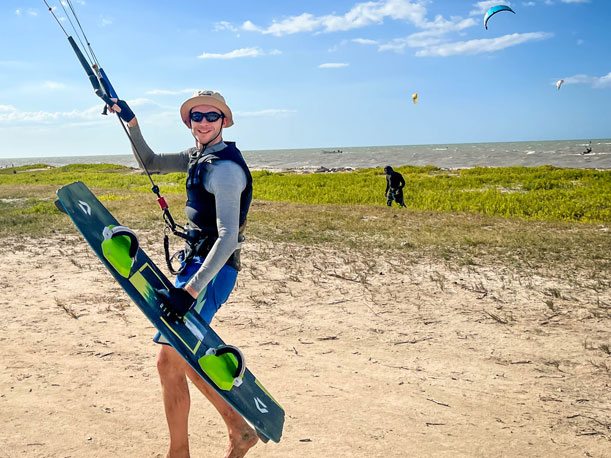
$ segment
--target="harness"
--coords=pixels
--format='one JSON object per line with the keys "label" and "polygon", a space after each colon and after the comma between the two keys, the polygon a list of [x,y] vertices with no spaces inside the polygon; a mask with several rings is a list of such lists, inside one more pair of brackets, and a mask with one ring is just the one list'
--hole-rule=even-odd
{"label": "harness", "polygon": [[[168,269],[175,275],[181,273],[189,262],[196,256],[206,257],[214,245],[218,237],[216,222],[215,196],[204,188],[205,179],[215,161],[222,160],[230,160],[238,164],[246,174],[247,184],[241,195],[238,240],[238,247],[225,263],[240,271],[240,256],[241,244],[245,239],[244,232],[246,224],[247,216],[252,198],[252,176],[240,152],[233,142],[225,142],[227,147],[214,153],[204,154],[198,150],[193,151],[190,159],[186,183],[187,199],[185,210],[186,215],[191,224],[183,230],[185,247],[170,256],[168,230],[164,236],[164,248]],[[172,265],[176,261],[181,262],[181,266],[177,269]]]}
{"label": "harness", "polygon": [[[195,256],[205,258],[212,248],[218,236],[214,237],[199,230],[189,230],[186,235],[190,238],[186,239],[184,248],[175,252],[174,254],[170,256],[169,247],[169,236],[165,233],[163,243],[167,267],[173,275],[177,275],[183,272],[187,264],[192,261]],[[229,258],[225,264],[230,266],[237,270],[241,270],[240,252],[242,242],[246,240],[241,227],[238,236],[238,247]],[[176,269],[172,264],[177,261],[182,265]]]}

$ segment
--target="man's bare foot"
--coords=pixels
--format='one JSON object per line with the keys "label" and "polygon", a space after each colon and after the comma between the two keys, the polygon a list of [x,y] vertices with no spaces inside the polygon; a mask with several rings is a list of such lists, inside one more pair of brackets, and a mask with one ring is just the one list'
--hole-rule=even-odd
{"label": "man's bare foot", "polygon": [[173,452],[168,452],[166,456],[166,458],[183,457],[187,458],[190,456],[187,451],[187,454],[184,454],[178,455],[171,453]]}
{"label": "man's bare foot", "polygon": [[182,450],[178,451],[174,450],[169,450],[166,455],[166,458],[189,458],[190,456],[188,447],[186,450]]}
{"label": "man's bare foot", "polygon": [[247,426],[240,433],[232,436],[230,436],[230,442],[226,452],[225,458],[243,458],[251,447],[252,447],[257,443],[259,439],[254,429]]}

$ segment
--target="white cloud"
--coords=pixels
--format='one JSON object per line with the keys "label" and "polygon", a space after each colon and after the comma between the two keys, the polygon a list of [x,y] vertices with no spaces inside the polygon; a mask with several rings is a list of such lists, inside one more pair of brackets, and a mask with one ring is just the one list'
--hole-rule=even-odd
{"label": "white cloud", "polygon": [[320,16],[315,16],[309,13],[303,13],[297,16],[292,16],[280,21],[275,20],[268,28],[257,26],[250,21],[246,21],[241,25],[244,30],[279,36],[305,32],[325,32],[346,31],[374,24],[381,24],[387,18],[398,20],[406,20],[416,25],[425,24],[426,9],[422,1],[413,2],[409,0],[381,0],[358,3],[343,15],[332,14]]}
{"label": "white cloud", "polygon": [[593,86],[599,88],[607,87],[611,87],[611,72],[606,75],[601,77],[595,77],[594,81]]}
{"label": "white cloud", "polygon": [[473,10],[468,14],[473,15],[481,15],[485,14],[490,7],[495,6],[501,4],[511,7],[511,2],[507,1],[500,2],[497,0],[487,0],[485,1],[479,1],[473,5],[476,9]]}
{"label": "white cloud", "polygon": [[588,3],[591,1],[589,0],[559,0],[563,3],[569,4],[572,3]]}
{"label": "white cloud", "polygon": [[[100,115],[100,107],[98,103],[96,105],[84,110],[74,110],[67,112],[57,112],[35,111],[31,112],[25,111],[21,111],[10,105],[0,105],[0,124],[13,124],[26,123],[30,124],[35,123],[40,124],[51,125],[56,124],[64,126],[69,124],[80,123],[78,125],[96,124],[106,121],[105,117]],[[157,104],[149,99],[143,98],[127,100],[131,107],[153,106],[157,108],[164,106]]]}
{"label": "white cloud", "polygon": [[564,84],[584,84],[591,83],[593,78],[589,76],[584,74],[578,74],[573,76],[563,78],[565,82]]}
{"label": "white cloud", "polygon": [[476,24],[475,20],[471,18],[458,20],[455,22],[447,21],[439,16],[432,22],[428,23],[428,29],[423,31],[412,34],[407,37],[396,38],[386,43],[380,44],[378,51],[392,51],[400,53],[404,51],[406,47],[417,48],[429,48],[440,45],[445,42],[443,35],[452,32],[459,32]]}
{"label": "white cloud", "polygon": [[341,68],[349,66],[349,64],[347,63],[326,63],[318,65],[320,66],[317,67],[323,69],[330,68]]}
{"label": "white cloud", "polygon": [[192,88],[186,88],[188,89],[183,89],[175,91],[160,89],[155,89],[148,91],[146,91],[146,94],[151,95],[175,95],[184,94],[186,93],[191,94],[193,93],[197,90]]}
{"label": "white cloud", "polygon": [[162,106],[155,102],[150,99],[144,98],[138,98],[136,99],[131,99],[127,101],[130,106],[131,107],[151,105],[156,106]]}
{"label": "white cloud", "polygon": [[[75,3],[82,5],[86,5],[86,2],[83,0],[75,0]],[[67,1],[65,0],[61,0],[60,3],[66,7],[68,8],[69,6]]]}
{"label": "white cloud", "polygon": [[461,19],[457,19],[456,22],[448,21],[439,16],[437,16],[434,21],[427,24],[426,30],[412,34],[405,39],[407,45],[411,47],[426,47],[437,44],[442,40],[442,36],[452,32],[460,32],[467,28],[475,25],[478,23],[473,18]]}
{"label": "white cloud", "polygon": [[114,21],[114,18],[102,16],[100,16],[100,26],[102,27],[106,27],[112,25]]}
{"label": "white cloud", "polygon": [[220,31],[227,30],[233,32],[238,32],[239,30],[237,27],[226,21],[221,21],[214,24],[213,32],[214,31]]}
{"label": "white cloud", "polygon": [[352,39],[352,42],[365,45],[374,45],[378,44],[378,41],[370,39],[356,38],[357,39]]}
{"label": "white cloud", "polygon": [[242,26],[243,29],[247,31],[253,31],[265,34],[272,34],[278,36],[303,32],[311,32],[321,27],[321,21],[310,14],[305,13],[299,16],[292,17],[281,22],[274,22],[274,24],[267,29],[257,26],[250,21],[245,21]]}
{"label": "white cloud", "polygon": [[227,53],[203,53],[197,58],[204,59],[231,59],[247,57],[258,57],[266,55],[266,54],[273,55],[281,54],[281,51],[277,50],[273,50],[269,52],[266,52],[257,47],[252,47],[248,48],[242,48],[231,51]]}
{"label": "white cloud", "polygon": [[[248,20],[242,24],[242,29],[277,36],[307,32],[314,33],[345,31],[375,24],[382,24],[386,19],[403,20],[415,27],[418,31],[406,37],[398,37],[384,43],[379,41],[361,38],[351,39],[356,43],[366,45],[377,45],[380,52],[385,51],[404,52],[406,48],[421,48],[415,55],[420,56],[446,56],[460,54],[473,54],[496,51],[530,41],[550,38],[551,34],[539,32],[516,34],[490,39],[450,42],[446,35],[453,33],[460,33],[480,23],[477,17],[462,18],[453,16],[447,19],[440,15],[435,16],[432,20],[427,18],[426,4],[432,3],[428,0],[378,0],[355,4],[346,14],[334,14],[316,16],[309,13],[305,13],[280,20],[273,20],[269,27],[261,27]],[[474,8],[469,16],[483,15],[491,6],[498,4],[499,0],[483,0],[472,4]],[[508,1],[503,1],[508,7],[512,4]],[[328,51],[337,51],[338,45]]]}
{"label": "white cloud", "polygon": [[27,10],[17,9],[15,12],[16,15],[21,15],[26,14],[30,16],[36,16],[38,15],[38,11],[32,8],[28,8]]}
{"label": "white cloud", "polygon": [[526,2],[522,2],[522,5],[526,7],[531,7],[536,5],[537,4],[533,1],[530,1]]}
{"label": "white cloud", "polygon": [[378,48],[379,51],[393,51],[399,53],[403,52],[408,45],[409,38],[396,38],[387,43],[381,44]]}
{"label": "white cloud", "polygon": [[595,88],[606,88],[611,87],[611,72],[607,73],[609,74],[600,77],[594,76],[589,76],[584,74],[580,74],[569,77],[564,78],[564,84],[588,84]]}
{"label": "white cloud", "polygon": [[430,48],[444,43],[444,41],[441,37],[429,36],[418,34],[414,34],[410,36],[402,38],[396,38],[387,43],[381,44],[378,48],[379,51],[393,51],[398,53],[402,53],[406,47],[419,48]]}
{"label": "white cloud", "polygon": [[241,117],[258,117],[281,116],[285,116],[296,112],[296,110],[284,109],[266,109],[262,110],[249,112],[240,111],[234,112],[235,115]]}
{"label": "white cloud", "polygon": [[333,45],[330,49],[329,47],[328,52],[335,52],[339,50],[342,47],[349,43],[349,40],[345,39],[342,39],[340,43]]}
{"label": "white cloud", "polygon": [[73,110],[69,112],[46,112],[42,111],[32,112],[24,112],[16,109],[8,110],[0,112],[0,124],[9,124],[25,122],[30,123],[50,124],[60,122],[82,120],[86,119],[91,120],[100,117],[100,109],[98,105],[89,109],[83,111]]}
{"label": "white cloud", "polygon": [[492,52],[497,51],[531,41],[543,40],[550,38],[553,34],[542,32],[533,32],[531,33],[516,33],[495,38],[487,39],[478,39],[466,41],[450,43],[446,43],[429,47],[417,52],[416,55],[420,57],[429,56],[445,57],[453,55],[468,55]]}

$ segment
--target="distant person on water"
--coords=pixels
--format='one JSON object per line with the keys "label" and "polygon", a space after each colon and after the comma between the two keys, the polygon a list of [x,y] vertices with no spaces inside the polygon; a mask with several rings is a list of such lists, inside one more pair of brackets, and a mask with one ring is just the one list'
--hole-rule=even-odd
{"label": "distant person on water", "polygon": [[[188,221],[186,228],[191,236],[202,243],[193,244],[198,249],[191,249],[192,257],[183,252],[182,271],[177,275],[174,288],[156,293],[162,298],[164,319],[175,321],[192,309],[208,324],[222,304],[226,302],[235,284],[239,267],[239,254],[248,212],[252,197],[252,179],[249,169],[235,143],[223,141],[223,129],[233,125],[232,113],[221,93],[207,90],[197,92],[182,104],[180,111],[181,118],[195,140],[195,146],[175,154],[156,154],[145,142],[136,118],[127,104],[119,99],[111,108],[127,123],[130,134],[143,161],[134,154],[140,165],[154,172],[187,172],[186,188],[187,200],[185,211]],[[170,443],[166,458],[189,458],[188,420],[190,405],[190,397],[187,377],[200,390],[220,414],[228,429],[229,444],[224,458],[242,458],[258,440],[256,432],[213,388],[201,378],[165,340],[158,332],[153,341],[160,344],[157,361],[167,422],[169,427]],[[204,289],[204,299],[195,306],[195,300]]]}
{"label": "distant person on water", "polygon": [[387,199],[387,206],[391,207],[393,200],[402,207],[406,207],[404,202],[403,189],[405,185],[405,181],[403,177],[400,173],[393,170],[391,166],[384,167],[384,171],[386,175],[387,184],[386,188],[385,195]]}
{"label": "distant person on water", "polygon": [[589,141],[589,144],[587,148],[586,146],[586,150],[582,152],[583,155],[590,154],[592,151],[591,145],[591,141]]}

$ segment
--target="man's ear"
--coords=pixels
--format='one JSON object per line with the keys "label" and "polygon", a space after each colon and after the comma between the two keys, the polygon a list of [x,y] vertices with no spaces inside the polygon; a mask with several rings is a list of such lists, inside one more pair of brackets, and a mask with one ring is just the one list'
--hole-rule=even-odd
{"label": "man's ear", "polygon": [[227,121],[228,123],[227,117],[223,116],[222,120],[223,118],[222,127],[225,128],[227,124]]}

